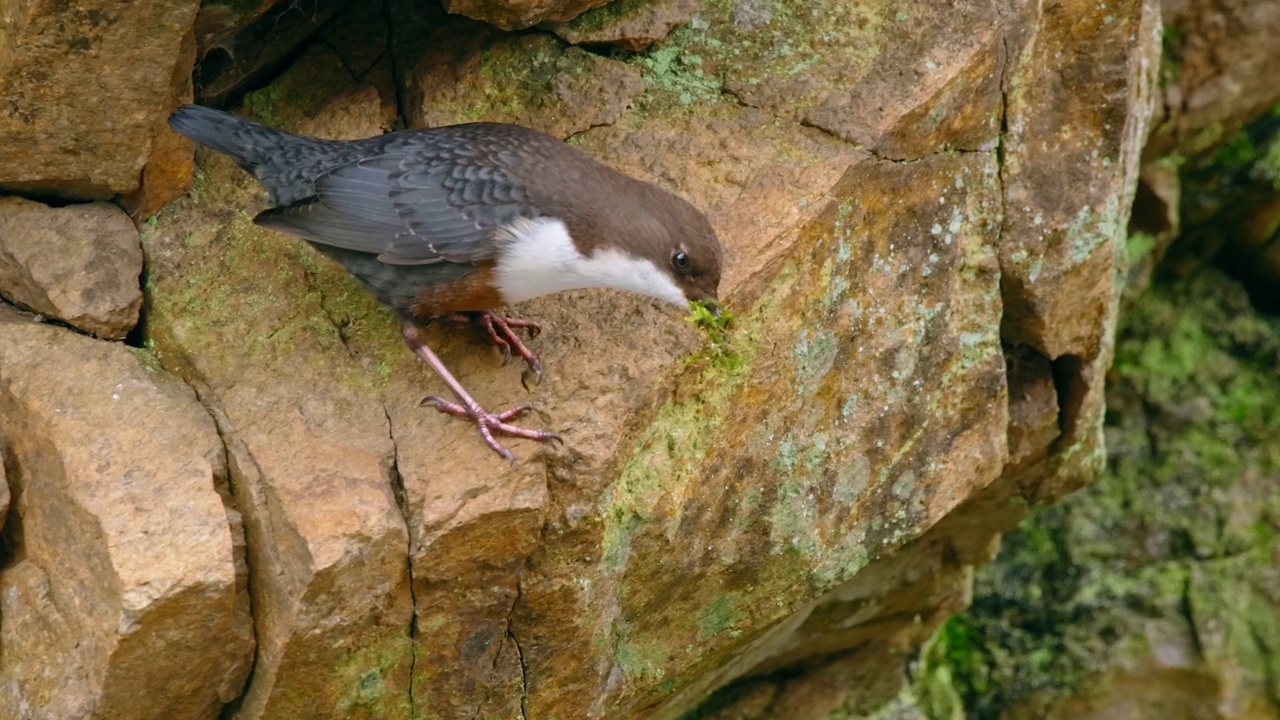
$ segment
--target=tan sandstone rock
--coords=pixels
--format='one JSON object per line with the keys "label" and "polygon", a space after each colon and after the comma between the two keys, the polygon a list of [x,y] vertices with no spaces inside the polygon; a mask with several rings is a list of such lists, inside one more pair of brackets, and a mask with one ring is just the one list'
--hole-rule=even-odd
{"label": "tan sandstone rock", "polygon": [[[1000,473],[1004,456],[1004,361],[998,343],[996,254],[984,240],[996,223],[995,156],[937,157],[913,166],[877,161],[817,131],[779,125],[767,112],[720,102],[698,118],[680,112],[586,133],[583,145],[630,171],[683,191],[709,209],[732,253],[724,294],[742,309],[742,367],[728,370],[713,360],[693,364],[665,383],[672,364],[699,344],[676,314],[642,298],[588,291],[531,302],[523,310],[545,322],[536,346],[548,368],[533,418],[567,436],[566,450],[518,444],[515,468],[495,459],[466,425],[414,406],[436,384],[399,343],[392,320],[349,277],[282,237],[247,230],[242,219],[212,230],[162,224],[150,243],[156,311],[151,325],[161,356],[228,408],[254,399],[253,425],[288,426],[285,397],[307,397],[307,407],[348,396],[361,383],[335,379],[364,367],[385,398],[396,473],[403,481],[417,617],[412,697],[419,713],[446,717],[508,712],[519,703],[532,715],[647,716],[658,703],[666,714],[690,707],[707,692],[761,662],[806,646],[804,622],[816,597],[840,587],[871,559],[902,545]],[[432,332],[443,357],[475,395],[496,406],[523,400],[513,370],[497,368],[494,352],[463,333]],[[249,694],[300,692],[318,712],[353,679],[333,674],[301,673],[281,662],[275,674],[256,673]],[[207,217],[227,216],[217,203],[246,203],[248,181],[220,157],[206,167],[222,198],[201,194]],[[386,433],[385,423],[349,408],[342,416],[347,437]],[[259,477],[264,487],[288,487],[297,481],[277,472]],[[283,440],[254,433],[255,459]],[[244,703],[245,718],[288,706]],[[309,506],[297,492],[278,492],[297,513]],[[329,381],[314,373],[332,363],[350,368]],[[394,697],[397,674],[385,672],[384,697]],[[284,544],[262,524],[268,548]]]}
{"label": "tan sandstone rock", "polygon": [[202,3],[194,30],[196,42],[195,94],[201,103],[220,105],[230,96],[256,81],[260,84],[266,75],[297,49],[298,45],[314,34],[346,6],[352,5],[380,9],[381,3],[351,3],[346,0],[313,0],[304,7],[295,2],[276,0],[227,0]]}
{"label": "tan sandstone rock", "polygon": [[[1280,272],[1280,211],[1271,164],[1274,108],[1280,100],[1280,51],[1273,39],[1280,30],[1280,8],[1268,3],[1228,2],[1187,1],[1165,3],[1161,77],[1157,121],[1146,148],[1134,224],[1144,234],[1135,249],[1138,260],[1129,290],[1134,294],[1144,288],[1152,265],[1169,255],[1168,269],[1182,276],[1216,262],[1249,281],[1251,293],[1265,303],[1273,301]],[[1180,242],[1170,251],[1176,237]]]}
{"label": "tan sandstone rock", "polygon": [[239,693],[254,657],[239,514],[227,504],[226,458],[213,423],[190,389],[155,367],[154,359],[118,344],[97,341],[5,311],[0,318],[0,439],[15,501],[6,535],[15,544],[0,576],[0,644],[5,660],[0,670],[0,715],[11,718],[210,718]]}
{"label": "tan sandstone rock", "polygon": [[6,13],[4,30],[0,33],[0,96],[5,100],[0,116],[0,137],[4,137],[4,152],[0,154],[0,188],[24,193],[51,194],[74,199],[103,199],[136,190],[158,120],[166,114],[174,75],[182,58],[181,46],[190,29],[199,3],[195,0],[167,0],[144,3],[88,1],[70,5],[52,0],[42,0],[14,5]]}
{"label": "tan sandstone rock", "polygon": [[1189,159],[1223,144],[1251,120],[1268,110],[1280,96],[1280,49],[1273,40],[1280,31],[1280,5],[1235,0],[1212,2],[1204,0],[1169,0],[1162,3],[1167,53],[1163,66],[1156,126],[1144,155],[1151,160],[1173,153]]}
{"label": "tan sandstone rock", "polygon": [[[1134,0],[1103,7],[1081,2],[1068,14],[1048,13],[1032,18],[1035,41],[1008,66],[1002,182],[1007,203],[1000,250],[1004,304],[1001,333],[1006,343],[1027,345],[1051,361],[1058,398],[1062,435],[1057,458],[1048,458],[1051,467],[1027,496],[1047,503],[1095,477],[1102,462],[1103,379],[1111,360],[1120,283],[1126,268],[1125,240],[1139,172],[1141,148],[1151,126],[1160,51],[1158,10],[1149,2]],[[1099,57],[1097,63],[1062,65],[1062,57]],[[1065,91],[1078,100],[1064,105],[1057,100]],[[1060,115],[1043,112],[1051,105]]]}
{"label": "tan sandstone rock", "polygon": [[698,9],[698,0],[617,0],[602,7],[587,12],[566,23],[552,25],[549,29],[564,40],[575,45],[606,45],[623,51],[636,52],[644,50],[668,35],[673,28],[689,23]]}
{"label": "tan sandstone rock", "polygon": [[172,131],[167,124],[168,115],[179,106],[192,101],[193,93],[191,69],[195,59],[196,46],[194,34],[189,33],[183,40],[170,84],[170,96],[162,112],[156,116],[151,139],[151,148],[137,190],[120,196],[119,203],[136,221],[143,222],[172,200],[186,191],[191,185],[193,169],[192,142]]}
{"label": "tan sandstone rock", "polygon": [[434,30],[425,43],[426,51],[406,77],[408,122],[415,128],[474,121],[508,122],[530,126],[562,138],[591,128],[616,122],[645,85],[635,67],[570,47],[546,33],[515,35],[501,33],[474,22],[455,19]]}
{"label": "tan sandstone rock", "polygon": [[[221,156],[206,164],[205,188],[196,199],[178,204],[145,238],[153,289],[149,325],[161,364],[190,381],[213,411],[227,446],[231,486],[245,520],[258,654],[246,692],[235,705],[232,717],[408,717],[413,607],[409,579],[407,530],[398,502],[397,452],[383,399],[371,383],[377,373],[342,348],[350,326],[335,326],[330,314],[349,291],[319,269],[326,261],[290,239],[253,227],[248,212],[257,204],[250,178]],[[383,105],[375,89],[354,87],[333,50],[313,53],[283,84],[286,95],[316,87],[339,92],[332,102],[336,111],[278,103],[273,91],[250,99],[248,103],[277,122],[316,111],[306,131],[333,136],[365,136],[382,131]]]}
{"label": "tan sandstone rock", "polygon": [[57,208],[16,197],[0,197],[0,295],[37,313],[62,320],[86,332],[108,339],[122,339],[136,324],[143,299],[139,281],[143,258],[134,223],[115,206],[105,203],[80,204]]}
{"label": "tan sandstone rock", "polygon": [[[147,337],[163,366],[196,387],[225,440],[231,489],[245,520],[258,657],[245,691],[225,712],[232,717],[681,717],[719,688],[738,682],[746,706],[795,718],[816,717],[897,692],[906,659],[943,618],[967,602],[972,565],[991,557],[993,537],[1033,505],[1088,480],[1098,458],[1101,374],[1109,361],[1124,224],[1149,107],[1155,22],[1146,3],[976,6],[740,2],[706,2],[696,22],[626,60],[600,58],[538,32],[511,37],[397,2],[389,38],[401,93],[387,97],[388,68],[357,34],[328,29],[285,77],[244,99],[247,115],[320,137],[355,138],[384,131],[396,104],[417,124],[507,119],[553,131],[621,169],[683,194],[706,211],[727,248],[721,298],[738,314],[730,352],[711,352],[678,311],[647,299],[604,290],[565,293],[511,308],[544,324],[532,346],[547,367],[545,382],[528,395],[494,349],[464,329],[429,327],[429,341],[466,387],[492,409],[531,402],[526,424],[562,434],[564,447],[513,441],[514,465],[496,458],[469,425],[418,406],[419,398],[445,389],[402,345],[394,318],[341,270],[295,239],[252,226],[260,195],[251,179],[221,155],[201,155],[201,189],[164,212],[144,238],[149,270]],[[1091,58],[1064,74],[1060,57]],[[749,680],[785,668],[787,680]]]}

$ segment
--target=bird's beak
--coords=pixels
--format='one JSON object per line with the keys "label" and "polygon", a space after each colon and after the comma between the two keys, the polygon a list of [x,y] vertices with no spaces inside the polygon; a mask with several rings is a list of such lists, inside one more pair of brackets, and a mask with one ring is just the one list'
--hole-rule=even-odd
{"label": "bird's beak", "polygon": [[719,318],[721,315],[721,308],[717,300],[713,298],[708,298],[700,301],[705,308],[710,311],[713,316]]}

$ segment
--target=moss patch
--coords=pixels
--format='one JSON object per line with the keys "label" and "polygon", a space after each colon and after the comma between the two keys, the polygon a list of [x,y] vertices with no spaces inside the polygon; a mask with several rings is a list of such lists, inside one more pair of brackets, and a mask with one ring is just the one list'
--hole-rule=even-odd
{"label": "moss patch", "polygon": [[979,572],[972,609],[946,623],[937,639],[950,684],[964,700],[968,718],[995,718],[1021,702],[1053,703],[1098,690],[1111,672],[1140,665],[1158,643],[1199,646],[1198,673],[1236,694],[1233,700],[1280,708],[1276,669],[1280,666],[1280,600],[1270,588],[1280,523],[1280,443],[1280,320],[1258,315],[1239,286],[1215,270],[1185,280],[1157,287],[1138,300],[1122,324],[1108,395],[1109,470],[1101,480],[1057,506],[1042,509],[1007,536],[998,561]]}
{"label": "moss patch", "polygon": [[334,710],[344,717],[393,718],[412,718],[408,694],[404,688],[407,660],[410,655],[410,639],[406,637],[392,637],[375,644],[365,645],[342,657],[334,671],[334,679],[340,690]]}
{"label": "moss patch", "polygon": [[718,313],[713,311],[702,302],[694,302],[691,306],[691,312],[687,319],[702,331],[707,336],[707,346],[693,357],[694,361],[704,360],[709,361],[722,371],[730,373],[738,371],[742,365],[742,356],[734,349],[730,332],[736,318],[734,314],[727,309],[721,309]]}

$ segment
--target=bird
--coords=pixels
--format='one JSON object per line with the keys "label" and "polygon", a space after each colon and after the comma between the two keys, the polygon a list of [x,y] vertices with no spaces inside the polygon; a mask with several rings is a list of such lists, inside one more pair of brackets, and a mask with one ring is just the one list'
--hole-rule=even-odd
{"label": "bird", "polygon": [[427,395],[420,403],[474,423],[487,446],[510,462],[514,457],[494,436],[564,442],[556,433],[512,424],[529,406],[492,413],[473,398],[428,345],[422,328],[432,321],[476,324],[509,362],[514,351],[526,364],[521,383],[541,382],[542,363],[515,332],[522,328],[534,337],[541,329],[535,321],[498,314],[502,306],[562,291],[590,288],[615,288],[649,296],[686,309],[698,301],[715,311],[723,261],[723,247],[705,215],[681,196],[614,169],[580,149],[541,131],[513,124],[482,122],[403,130],[358,140],[340,141],[303,136],[267,126],[223,110],[188,103],[170,114],[170,128],[199,144],[228,155],[269,193],[271,206],[255,216],[255,224],[299,237],[361,281],[371,295],[397,313],[403,338],[415,355],[434,371],[455,399]]}

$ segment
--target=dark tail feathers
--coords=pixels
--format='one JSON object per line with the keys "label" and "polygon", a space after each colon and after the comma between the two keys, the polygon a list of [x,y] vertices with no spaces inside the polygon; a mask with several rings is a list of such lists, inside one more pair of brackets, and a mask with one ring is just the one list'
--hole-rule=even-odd
{"label": "dark tail feathers", "polygon": [[230,156],[244,169],[256,175],[256,169],[282,150],[290,146],[307,142],[304,138],[279,130],[270,128],[227,112],[211,108],[188,104],[181,107],[170,115],[168,122],[173,130],[198,143],[212,148]]}

